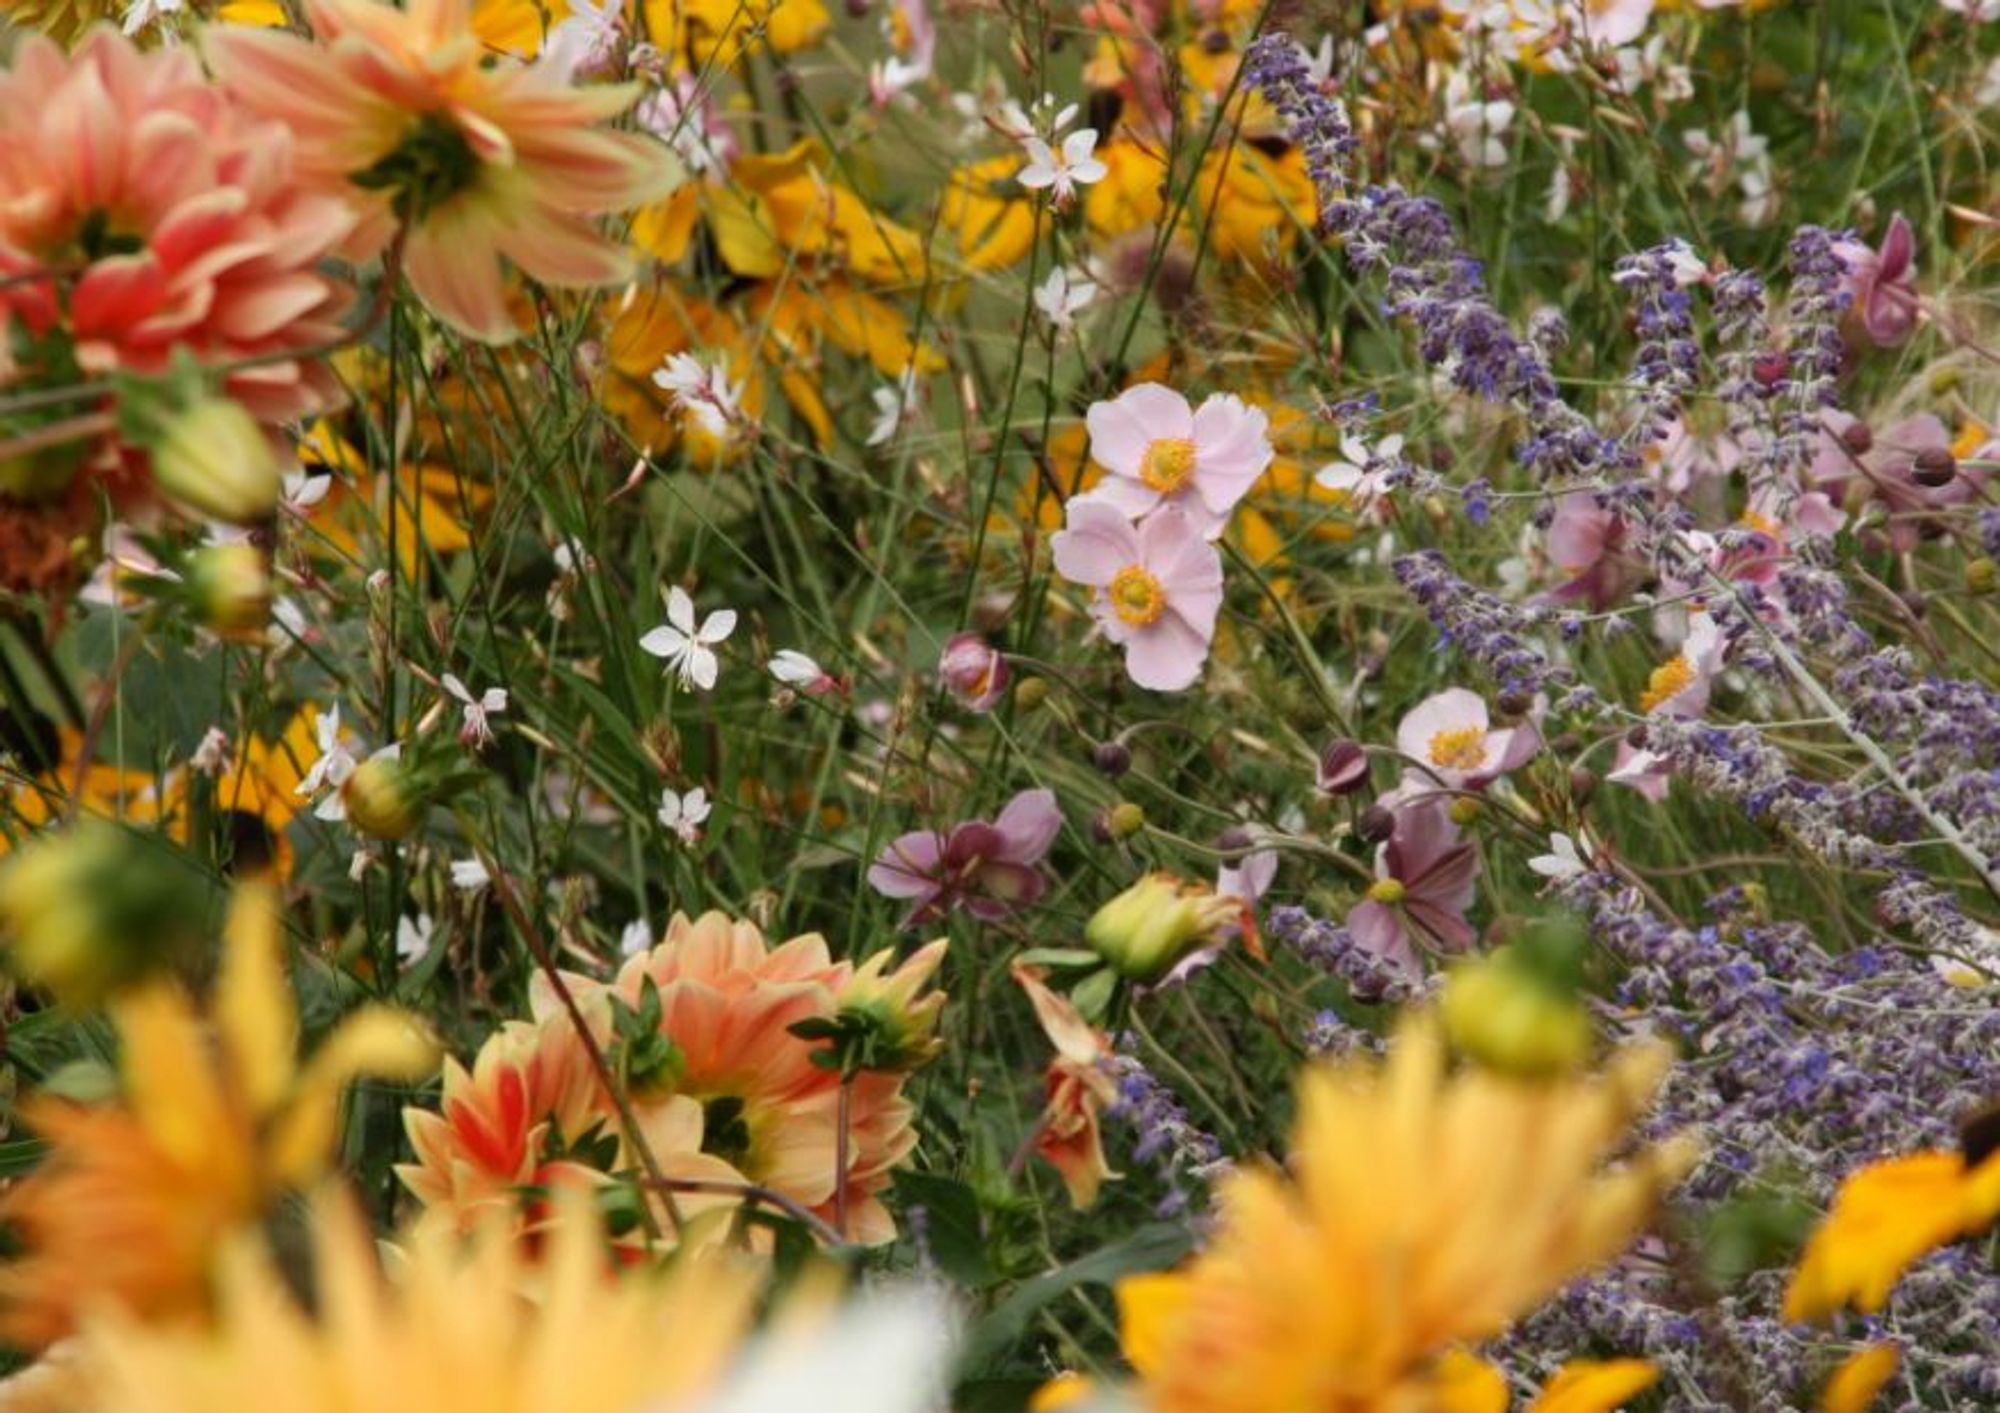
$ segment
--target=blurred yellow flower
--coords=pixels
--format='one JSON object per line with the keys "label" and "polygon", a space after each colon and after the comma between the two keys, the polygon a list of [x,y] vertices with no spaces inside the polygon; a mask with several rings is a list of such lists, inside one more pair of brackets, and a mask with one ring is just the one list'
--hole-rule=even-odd
{"label": "blurred yellow flower", "polygon": [[1018,153],[1010,153],[959,167],[952,172],[944,192],[939,217],[939,226],[953,235],[958,256],[971,271],[990,271],[1010,267],[1025,257],[1033,245],[1037,227],[1036,207],[1015,179],[1022,163]]}
{"label": "blurred yellow flower", "polygon": [[1534,1083],[1474,1070],[1450,1076],[1436,1023],[1426,1017],[1404,1023],[1384,1064],[1361,1060],[1307,1072],[1302,1081],[1290,1177],[1266,1170],[1241,1170],[1219,1190],[1220,1224],[1211,1244],[1180,1272],[1128,1279],[1118,1287],[1128,1357],[1143,1383],[1143,1405],[1160,1413],[1220,1413],[1248,1408],[1369,1410],[1505,1408],[1504,1388],[1454,1351],[1499,1333],[1576,1275],[1617,1255],[1648,1220],[1658,1199],[1694,1162],[1694,1144],[1678,1139],[1641,1149],[1619,1165],[1607,1163],[1671,1063],[1665,1047],[1644,1043],[1618,1053],[1601,1076]]}
{"label": "blurred yellow flower", "polygon": [[2000,1217],[2000,1152],[1987,1155],[1974,1166],[1961,1152],[1938,1150],[1907,1155],[1867,1165],[1846,1177],[1827,1217],[1811,1236],[1786,1292],[1783,1314],[1789,1321],[1821,1320],[1848,1304],[1865,1314],[1879,1311],[1906,1268],[1932,1250],[1985,1229]]}
{"label": "blurred yellow flower", "polygon": [[1867,1347],[1850,1356],[1833,1373],[1822,1392],[1820,1402],[1821,1413],[1865,1413],[1881,1390],[1896,1373],[1900,1364],[1900,1353],[1894,1345],[1881,1344]]}
{"label": "blurred yellow flower", "polygon": [[345,1018],[303,1066],[297,1060],[298,1016],[286,975],[278,896],[269,885],[253,883],[240,888],[225,927],[219,975],[206,1007],[199,1007],[176,982],[158,981],[118,997],[110,1009],[121,1043],[119,1101],[85,1106],[41,1096],[23,1107],[24,1116],[52,1149],[42,1166],[0,1199],[0,1216],[14,1225],[27,1253],[0,1270],[0,1337],[35,1346],[67,1333],[83,1313],[111,1301],[147,1318],[203,1309],[215,1258],[227,1237],[257,1224],[280,1194],[311,1185],[331,1160],[341,1094],[361,1074],[416,1081],[435,1069],[439,1052],[408,1015],[368,1005]]}

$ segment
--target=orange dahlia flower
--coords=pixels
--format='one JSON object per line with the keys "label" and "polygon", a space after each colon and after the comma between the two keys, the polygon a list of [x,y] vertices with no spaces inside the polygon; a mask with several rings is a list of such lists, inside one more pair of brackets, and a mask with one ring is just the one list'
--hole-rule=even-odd
{"label": "orange dahlia flower", "polygon": [[[328,368],[308,353],[337,339],[352,292],[319,270],[321,259],[352,232],[357,217],[341,200],[299,186],[292,137],[284,128],[231,102],[205,78],[191,53],[171,50],[146,53],[112,30],[90,33],[72,57],[41,36],[25,40],[0,84],[0,216],[0,307],[30,333],[61,345],[47,352],[52,376],[164,372],[178,353],[208,367],[228,367],[227,392],[262,421],[274,422],[338,405],[342,395]],[[31,358],[13,370],[20,377],[35,373]]]}
{"label": "orange dahlia flower", "polygon": [[[571,976],[567,984],[608,1024],[607,990],[637,1010],[648,980],[659,994],[660,1033],[673,1044],[674,1063],[633,1097],[642,1123],[650,1132],[661,1107],[678,1098],[693,1099],[701,1108],[700,1150],[725,1161],[745,1180],[782,1194],[831,1223],[844,1213],[846,1238],[868,1244],[894,1239],[895,1226],[880,1198],[893,1170],[916,1144],[912,1106],[902,1094],[903,1075],[868,1071],[849,1080],[845,1171],[840,1172],[841,1080],[838,1072],[813,1062],[821,1044],[792,1033],[797,1022],[835,1018],[854,967],[831,958],[824,938],[812,933],[771,947],[755,925],[711,912],[694,921],[676,914],[658,947],[630,959],[610,986]],[[558,1016],[561,1010],[545,984],[532,993],[538,1018]]]}
{"label": "orange dahlia flower", "polygon": [[371,0],[305,0],[314,40],[276,31],[224,28],[207,31],[203,49],[225,87],[252,110],[287,123],[298,139],[302,182],[353,204],[363,218],[346,253],[364,259],[384,249],[399,226],[403,231],[402,269],[418,296],[447,324],[483,342],[506,342],[519,331],[508,302],[503,260],[530,278],[558,287],[614,284],[628,277],[629,258],[592,227],[589,218],[634,207],[676,186],[682,173],[669,148],[651,137],[596,129],[635,101],[636,85],[572,89],[558,68],[494,58],[473,29],[471,0],[414,0],[404,9]]}

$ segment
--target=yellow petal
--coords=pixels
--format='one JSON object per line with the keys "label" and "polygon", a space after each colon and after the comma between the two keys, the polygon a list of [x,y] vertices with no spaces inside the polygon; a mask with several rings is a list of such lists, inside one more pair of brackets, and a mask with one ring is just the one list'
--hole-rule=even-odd
{"label": "yellow petal", "polygon": [[1528,1413],[1609,1413],[1658,1381],[1658,1371],[1649,1361],[1635,1359],[1605,1361],[1570,1360],[1550,1380],[1530,1408]]}
{"label": "yellow petal", "polygon": [[1097,1387],[1090,1379],[1072,1372],[1064,1372],[1042,1385],[1029,1400],[1026,1413],[1058,1413],[1062,1410],[1082,1408],[1094,1395]]}
{"label": "yellow petal", "polygon": [[1495,1367],[1461,1350],[1451,1350],[1439,1359],[1430,1381],[1431,1402],[1427,1406],[1439,1413],[1507,1413],[1508,1387],[1504,1375]]}
{"label": "yellow petal", "polygon": [[155,1143],[179,1167],[187,1171],[199,1168],[231,1128],[228,1101],[219,1086],[201,1022],[185,994],[174,984],[161,982],[124,995],[112,1004],[112,1015],[121,1039],[121,1074],[128,1105]]}
{"label": "yellow petal", "polygon": [[1900,1357],[1895,1345],[1880,1344],[1863,1349],[1844,1361],[1828,1381],[1822,1393],[1820,1405],[1821,1413],[1864,1413],[1875,1397],[1897,1370]]}
{"label": "yellow petal", "polygon": [[442,1052],[410,1015],[385,1007],[368,1005],[348,1016],[314,1054],[272,1135],[269,1159],[275,1180],[287,1187],[304,1187],[324,1170],[335,1136],[340,1097],[349,1083],[362,1075],[415,1083],[435,1072]]}
{"label": "yellow petal", "polygon": [[296,1011],[285,971],[278,899],[275,889],[264,883],[246,883],[237,890],[224,931],[222,963],[215,998],[216,1019],[231,1072],[254,1116],[261,1118],[276,1106],[293,1084],[298,1039]]}
{"label": "yellow petal", "polygon": [[1118,1282],[1115,1291],[1120,1318],[1121,1344],[1128,1363],[1143,1377],[1150,1377],[1165,1365],[1165,1356],[1173,1337],[1173,1330],[1194,1289],[1190,1280],[1173,1272],[1130,1276]]}

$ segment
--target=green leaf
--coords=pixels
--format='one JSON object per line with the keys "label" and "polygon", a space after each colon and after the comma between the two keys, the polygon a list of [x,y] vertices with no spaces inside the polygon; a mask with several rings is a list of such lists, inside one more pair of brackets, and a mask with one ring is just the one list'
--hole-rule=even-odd
{"label": "green leaf", "polygon": [[899,1204],[906,1213],[912,1206],[925,1209],[924,1237],[931,1257],[942,1271],[960,1285],[979,1291],[990,1285],[995,1278],[985,1248],[985,1230],[978,1198],[970,1187],[956,1180],[913,1171],[901,1171],[894,1178]]}
{"label": "green leaf", "polygon": [[1019,1347],[1037,1313],[1081,1284],[1109,1284],[1124,1275],[1165,1269],[1176,1263],[1193,1248],[1192,1232],[1173,1223],[1152,1223],[1092,1254],[1025,1282],[973,1327],[963,1352],[961,1368],[970,1371],[980,1371]]}

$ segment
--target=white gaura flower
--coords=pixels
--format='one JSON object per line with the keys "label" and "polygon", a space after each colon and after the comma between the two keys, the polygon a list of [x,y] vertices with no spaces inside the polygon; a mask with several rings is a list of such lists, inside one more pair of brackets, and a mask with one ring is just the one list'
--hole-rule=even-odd
{"label": "white gaura flower", "polygon": [[828,690],[833,684],[831,675],[809,655],[793,649],[783,649],[776,653],[767,665],[767,669],[774,678],[784,685],[814,694]]}
{"label": "white gaura flower", "polygon": [[1515,103],[1504,100],[1487,100],[1474,92],[1463,71],[1454,74],[1447,87],[1444,98],[1446,125],[1463,160],[1474,169],[1491,170],[1505,166],[1508,159],[1506,136],[1516,111]]}
{"label": "white gaura flower", "polygon": [[1081,272],[1070,267],[1056,266],[1033,292],[1033,305],[1056,330],[1067,331],[1073,328],[1076,315],[1092,304],[1099,294],[1099,286]]}
{"label": "white gaura flower", "polygon": [[[341,738],[340,711],[337,702],[329,711],[315,715],[315,734],[319,755],[295,789],[295,793],[309,797],[324,789],[332,789],[331,801],[337,803],[339,789],[357,768],[358,762]],[[336,819],[344,817],[344,810],[339,813],[319,817]]]}
{"label": "white gaura flower", "polygon": [[662,790],[661,803],[657,816],[661,823],[678,836],[682,843],[692,847],[700,841],[702,831],[701,827],[711,813],[711,805],[703,788],[696,787],[683,795],[669,788]]}
{"label": "white gaura flower", "polygon": [[430,953],[435,925],[429,914],[419,913],[415,918],[406,915],[399,918],[397,927],[396,954],[402,966],[409,967],[421,962]]}
{"label": "white gaura flower", "polygon": [[916,374],[914,368],[907,368],[897,382],[873,389],[871,396],[875,409],[875,419],[865,444],[871,447],[888,444],[916,415]]}
{"label": "white gaura flower", "polygon": [[621,932],[618,945],[621,957],[630,958],[650,950],[653,945],[653,936],[651,928],[645,919],[641,918],[628,923]]}
{"label": "white gaura flower", "polygon": [[483,862],[476,857],[451,861],[449,868],[451,881],[454,887],[468,894],[480,892],[490,884],[491,877]]}
{"label": "white gaura flower", "polygon": [[714,687],[720,670],[715,647],[728,638],[737,624],[737,612],[726,608],[711,613],[697,626],[694,604],[685,591],[675,585],[668,593],[667,623],[648,632],[639,640],[642,650],[666,660],[670,669],[678,673],[683,684],[706,692]]}
{"label": "white gaura flower", "polygon": [[333,483],[333,476],[323,471],[309,471],[299,465],[284,474],[280,506],[282,512],[302,520],[328,495]]}
{"label": "white gaura flower", "polygon": [[741,384],[730,382],[721,366],[710,367],[688,352],[676,352],[667,356],[662,367],[651,374],[654,384],[668,392],[676,409],[690,415],[705,432],[718,439],[726,438],[732,426],[742,421]]}
{"label": "white gaura flower", "polygon": [[1056,149],[1040,136],[1028,136],[1023,143],[1029,159],[1015,177],[1021,186],[1030,190],[1048,190],[1056,206],[1066,206],[1074,197],[1078,187],[1102,180],[1109,173],[1106,165],[1094,155],[1097,130],[1086,128],[1067,135]]}
{"label": "white gaura flower", "polygon": [[580,78],[600,77],[616,65],[624,37],[623,5],[620,0],[606,0],[601,7],[592,5],[589,0],[568,0],[568,14],[550,29],[535,66],[554,81],[568,86]]}
{"label": "white gaura flower", "polygon": [[1535,873],[1554,882],[1564,882],[1592,871],[1589,862],[1581,855],[1577,841],[1567,833],[1555,832],[1549,836],[1550,852],[1530,859],[1527,866]]}
{"label": "white gaura flower", "polygon": [[806,1408],[818,1413],[933,1413],[948,1406],[947,1375],[956,1340],[956,1318],[949,1299],[939,1291],[913,1286],[874,1292],[852,1302],[821,1324],[784,1328],[760,1341],[719,1393],[699,1405],[696,1413],[789,1413]]}
{"label": "white gaura flower", "polygon": [[1400,434],[1392,434],[1372,445],[1357,435],[1344,435],[1341,440],[1341,457],[1318,469],[1314,479],[1323,488],[1343,494],[1348,508],[1357,513],[1366,512],[1384,493],[1386,476],[1399,463],[1405,440]]}
{"label": "white gaura flower", "polygon": [[440,679],[445,690],[462,705],[463,723],[459,738],[470,749],[479,750],[495,739],[489,718],[506,710],[509,702],[507,690],[500,688],[490,688],[477,697],[454,674],[446,673]]}

